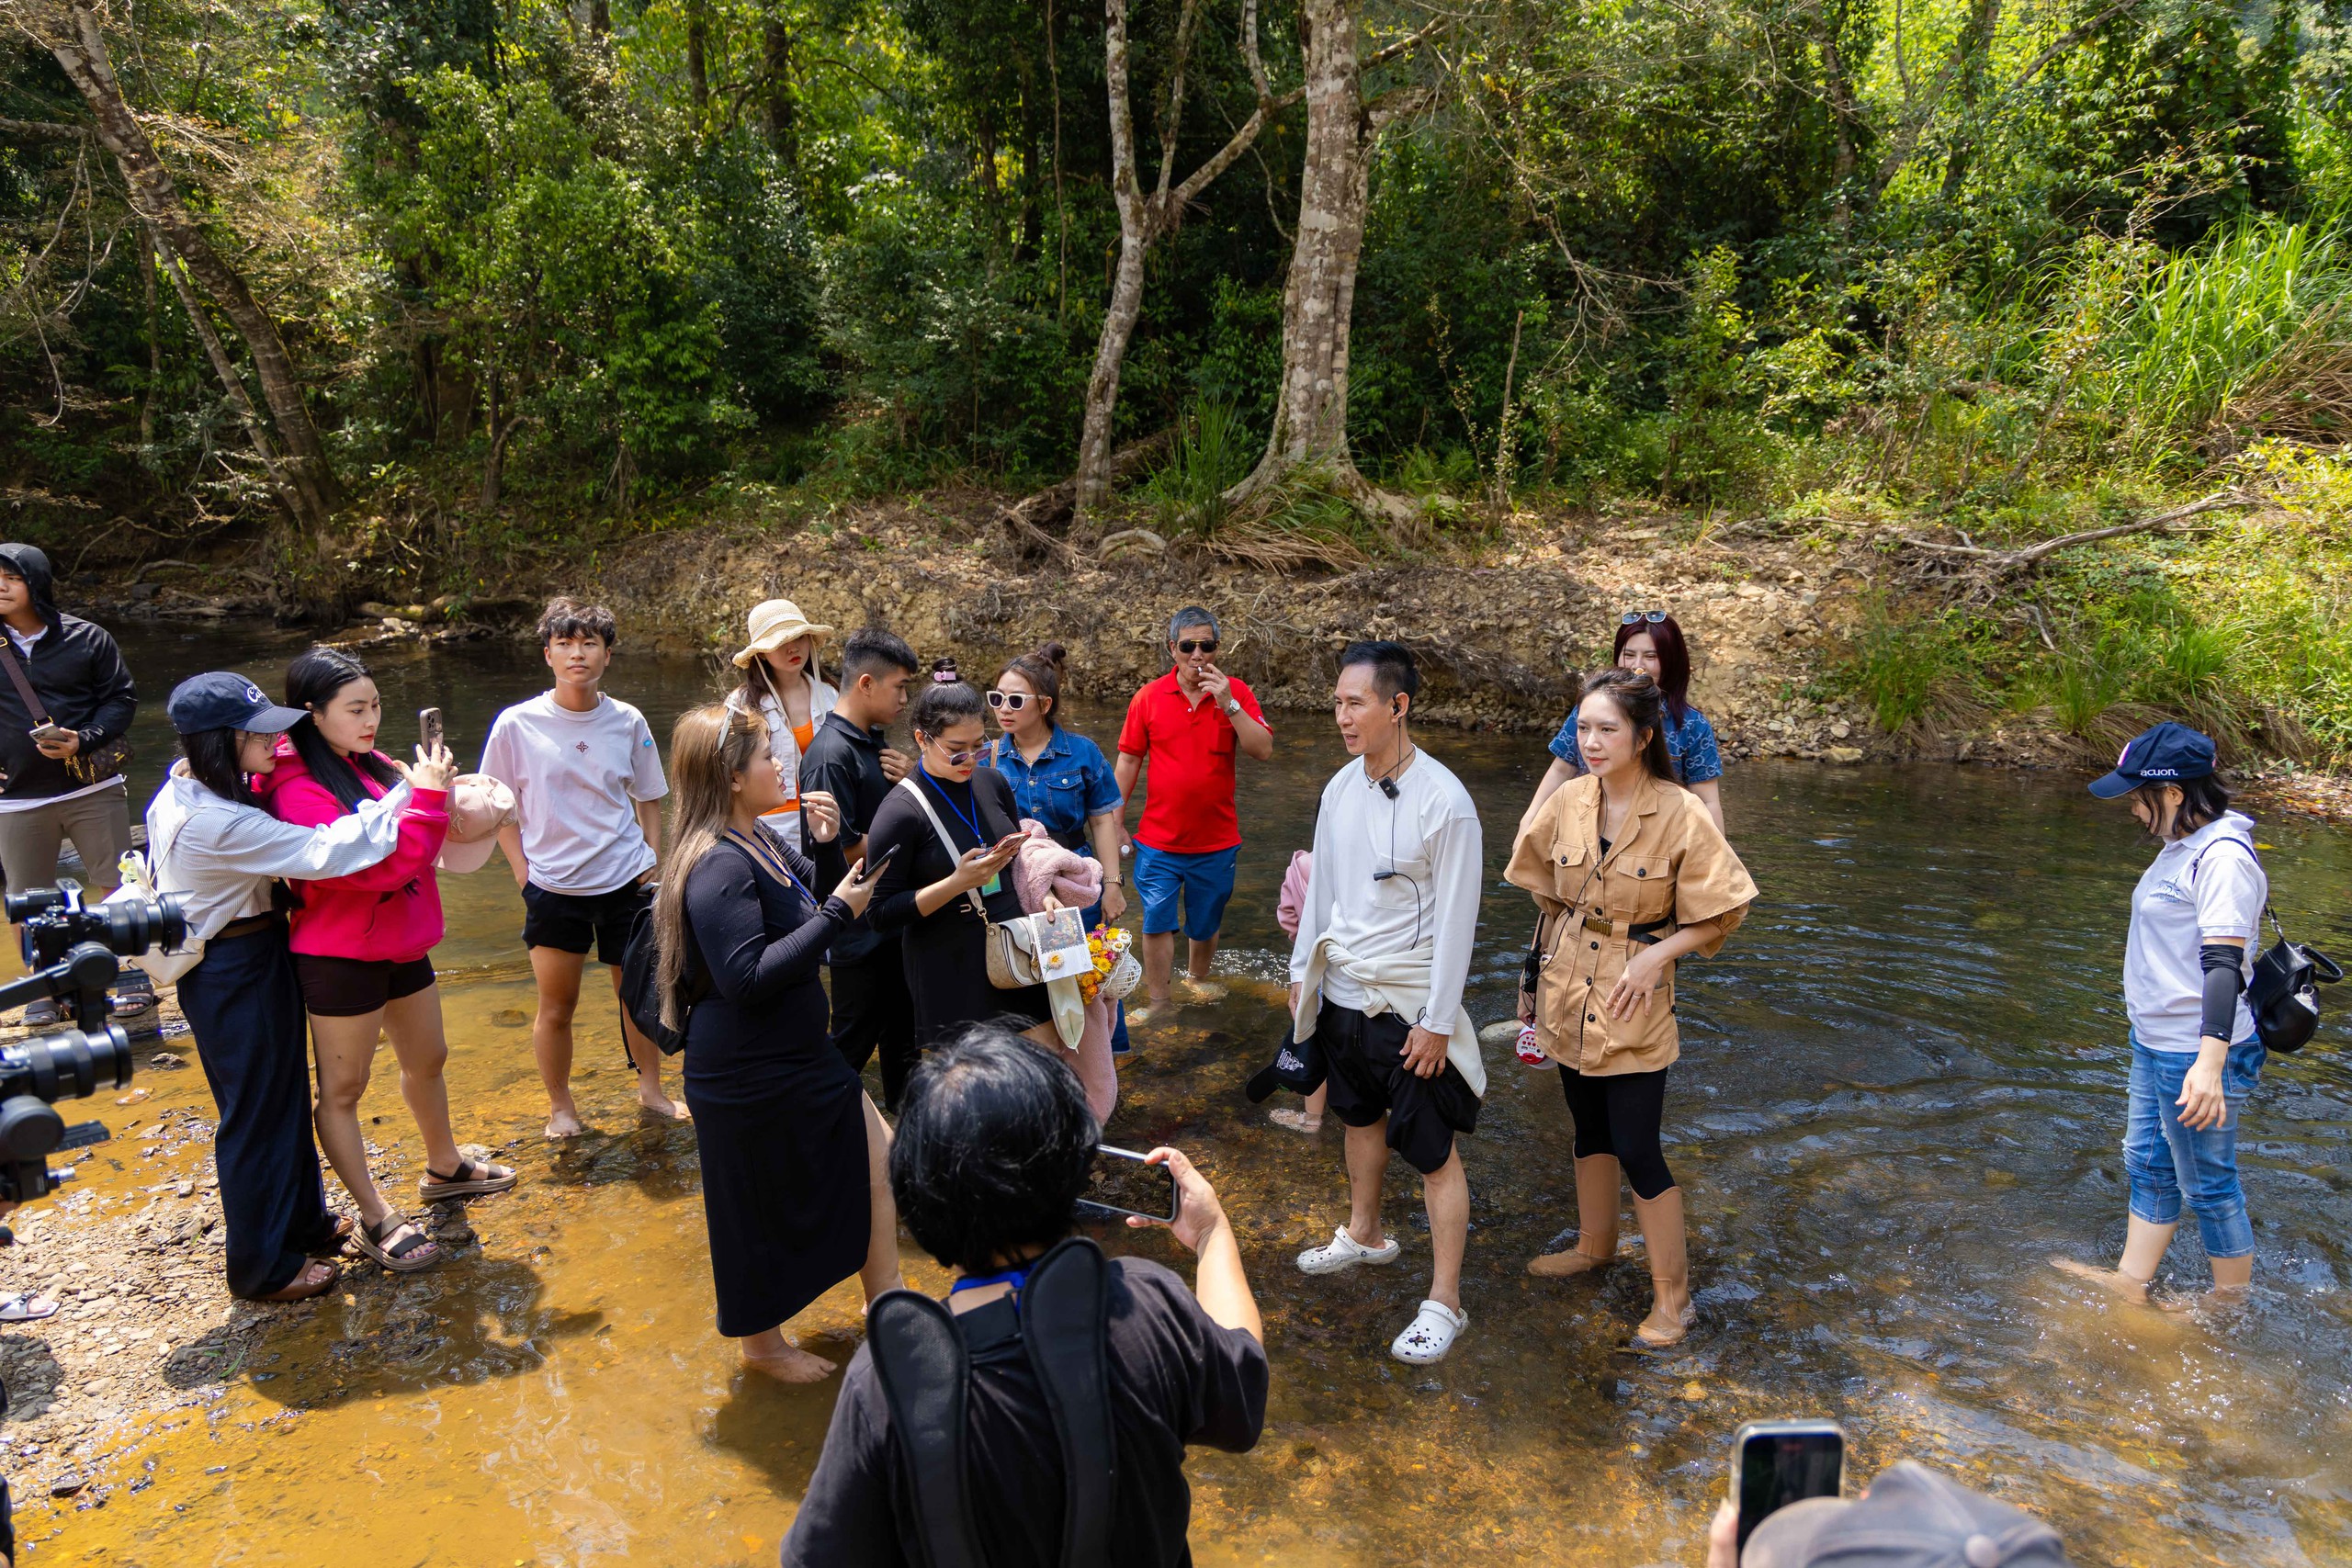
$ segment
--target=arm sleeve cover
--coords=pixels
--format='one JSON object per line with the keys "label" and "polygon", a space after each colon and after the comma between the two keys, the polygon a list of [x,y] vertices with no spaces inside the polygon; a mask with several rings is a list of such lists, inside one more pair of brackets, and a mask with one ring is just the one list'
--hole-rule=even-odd
{"label": "arm sleeve cover", "polygon": [[2238,998],[2244,987],[2244,949],[2224,944],[2210,943],[2199,947],[2203,976],[2201,1035],[2232,1043]]}

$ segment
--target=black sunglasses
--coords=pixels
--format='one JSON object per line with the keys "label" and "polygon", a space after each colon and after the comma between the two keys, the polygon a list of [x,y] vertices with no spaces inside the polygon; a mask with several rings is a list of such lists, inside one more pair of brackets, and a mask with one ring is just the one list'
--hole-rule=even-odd
{"label": "black sunglasses", "polygon": [[1179,653],[1189,655],[1196,651],[1213,654],[1219,649],[1219,639],[1212,637],[1204,639],[1186,639],[1179,641],[1176,645]]}
{"label": "black sunglasses", "polygon": [[1645,622],[1653,624],[1662,623],[1668,618],[1668,612],[1661,610],[1626,611],[1621,616],[1621,625],[1631,626]]}

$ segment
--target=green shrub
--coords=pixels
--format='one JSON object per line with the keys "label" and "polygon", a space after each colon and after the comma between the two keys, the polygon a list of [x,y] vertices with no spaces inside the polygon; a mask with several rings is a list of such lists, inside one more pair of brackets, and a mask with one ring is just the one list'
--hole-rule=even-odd
{"label": "green shrub", "polygon": [[1224,493],[1249,474],[1258,449],[1238,408],[1222,399],[1202,398],[1186,406],[1176,422],[1168,460],[1148,479],[1138,496],[1150,509],[1159,530],[1165,535],[1192,534],[1204,536],[1215,534],[1227,519]]}
{"label": "green shrub", "polygon": [[1879,727],[1890,734],[1951,716],[1962,705],[1961,678],[1967,665],[1961,626],[1951,615],[1905,618],[1894,614],[1882,598],[1870,604],[1846,673],[1848,682],[1870,707]]}

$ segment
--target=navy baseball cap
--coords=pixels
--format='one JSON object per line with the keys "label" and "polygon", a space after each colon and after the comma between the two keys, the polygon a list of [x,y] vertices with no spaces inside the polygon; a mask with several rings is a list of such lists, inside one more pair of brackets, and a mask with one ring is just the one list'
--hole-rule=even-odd
{"label": "navy baseball cap", "polygon": [[2174,784],[2211,775],[2214,771],[2216,747],[2209,737],[2177,722],[2166,721],[2146,729],[2125,745],[2113,771],[2091,783],[2088,787],[2093,795],[2106,799],[2117,798],[2148,784]]}
{"label": "navy baseball cap", "polygon": [[243,676],[232,672],[212,672],[191,677],[175,687],[166,704],[166,715],[177,733],[186,735],[216,728],[232,728],[262,735],[284,732],[306,716],[303,710],[269,704],[261,689]]}

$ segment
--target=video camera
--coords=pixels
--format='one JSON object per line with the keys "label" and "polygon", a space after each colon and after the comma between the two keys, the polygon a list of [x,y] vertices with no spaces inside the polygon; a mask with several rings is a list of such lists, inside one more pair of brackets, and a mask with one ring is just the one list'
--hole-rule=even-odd
{"label": "video camera", "polygon": [[[72,1173],[48,1169],[46,1156],[59,1150],[105,1142],[109,1133],[96,1121],[67,1127],[53,1103],[129,1085],[134,1070],[130,1042],[123,1029],[107,1021],[112,1005],[107,991],[119,974],[119,959],[183,943],[187,927],[178,897],[167,894],[153,899],[122,898],[93,908],[83,905],[81,887],[70,883],[5,897],[0,908],[20,930],[24,959],[34,974],[0,987],[0,1013],[53,997],[72,1009],[74,1026],[0,1047],[0,1202],[23,1203],[49,1195]],[[13,1238],[0,1225],[0,1241]]]}

